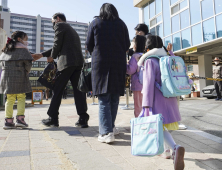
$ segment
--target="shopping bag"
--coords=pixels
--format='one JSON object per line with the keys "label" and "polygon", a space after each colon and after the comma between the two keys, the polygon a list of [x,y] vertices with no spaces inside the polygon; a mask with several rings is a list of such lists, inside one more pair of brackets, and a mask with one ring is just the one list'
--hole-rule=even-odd
{"label": "shopping bag", "polygon": [[149,116],[145,117],[144,116],[145,110],[144,108],[138,118],[135,118],[131,119],[131,151],[132,155],[137,156],[142,156],[153,157],[153,156],[162,154],[164,152],[163,131],[163,119],[162,114],[159,114],[153,115],[152,110],[152,108],[149,108]]}

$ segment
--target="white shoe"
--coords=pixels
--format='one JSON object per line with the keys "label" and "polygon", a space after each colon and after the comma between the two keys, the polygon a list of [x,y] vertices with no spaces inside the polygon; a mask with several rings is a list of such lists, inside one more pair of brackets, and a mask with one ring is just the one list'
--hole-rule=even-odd
{"label": "white shoe", "polygon": [[120,133],[118,129],[115,127],[114,126],[113,131],[114,135],[118,135]]}
{"label": "white shoe", "polygon": [[181,124],[179,124],[179,130],[186,130],[187,128],[185,125]]}
{"label": "white shoe", "polygon": [[171,157],[170,149],[168,149],[164,151],[165,152],[160,155],[158,155],[165,159],[170,159]]}
{"label": "white shoe", "polygon": [[98,141],[102,142],[103,143],[110,143],[115,141],[114,133],[110,133],[107,135],[103,135],[105,136],[99,135],[98,137]]}

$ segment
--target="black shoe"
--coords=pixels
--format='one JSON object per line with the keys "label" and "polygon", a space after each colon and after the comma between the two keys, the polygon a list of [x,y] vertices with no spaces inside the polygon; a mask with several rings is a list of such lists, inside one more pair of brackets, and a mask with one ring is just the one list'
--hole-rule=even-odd
{"label": "black shoe", "polygon": [[79,119],[75,124],[75,126],[83,128],[88,128],[89,126],[88,125],[89,115],[88,118],[84,118],[83,120],[83,118],[79,118]]}
{"label": "black shoe", "polygon": [[51,118],[50,116],[49,118],[45,119],[42,120],[42,123],[47,122],[52,119]]}
{"label": "black shoe", "polygon": [[43,122],[42,121],[43,125],[47,126],[58,127],[59,127],[59,124],[58,119],[53,119],[51,118],[47,120]]}
{"label": "black shoe", "polygon": [[219,101],[220,99],[221,98],[216,98],[215,101]]}

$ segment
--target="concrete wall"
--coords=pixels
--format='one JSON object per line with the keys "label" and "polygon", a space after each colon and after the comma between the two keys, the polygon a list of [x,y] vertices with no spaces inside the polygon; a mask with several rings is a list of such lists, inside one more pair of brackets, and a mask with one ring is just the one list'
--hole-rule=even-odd
{"label": "concrete wall", "polygon": [[[199,76],[202,77],[210,77],[211,79],[213,71],[212,70],[212,56],[210,55],[200,55],[202,56],[198,56],[198,60],[199,72]],[[200,90],[201,94],[200,92],[201,97],[203,96],[202,89],[207,86],[210,85],[214,84],[213,83],[212,81],[207,81],[203,79],[201,81],[201,79],[199,80],[200,84]]]}
{"label": "concrete wall", "polygon": [[36,53],[40,53],[41,49],[40,51],[41,47],[41,16],[39,15],[38,14],[37,19],[36,34]]}
{"label": "concrete wall", "polygon": [[143,11],[144,13],[143,8],[138,8],[139,10],[139,23],[144,23],[144,16]]}
{"label": "concrete wall", "polygon": [[10,30],[10,18],[11,14],[9,12],[5,12],[1,11],[0,13],[1,15],[1,19],[5,20],[4,21],[3,28],[6,32],[8,37],[12,36],[11,35]]}

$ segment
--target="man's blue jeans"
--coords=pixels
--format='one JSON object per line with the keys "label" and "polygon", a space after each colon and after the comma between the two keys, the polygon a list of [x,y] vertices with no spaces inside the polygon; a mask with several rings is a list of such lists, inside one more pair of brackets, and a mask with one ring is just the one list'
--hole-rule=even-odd
{"label": "man's blue jeans", "polygon": [[115,122],[118,109],[119,101],[120,94],[113,94],[107,93],[105,94],[98,95],[99,105],[99,133],[102,135],[109,134],[107,133],[113,132],[113,128],[115,127]]}

